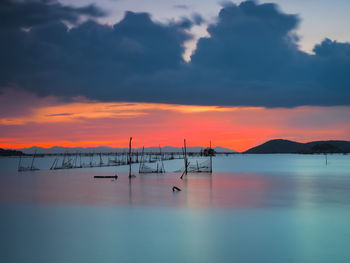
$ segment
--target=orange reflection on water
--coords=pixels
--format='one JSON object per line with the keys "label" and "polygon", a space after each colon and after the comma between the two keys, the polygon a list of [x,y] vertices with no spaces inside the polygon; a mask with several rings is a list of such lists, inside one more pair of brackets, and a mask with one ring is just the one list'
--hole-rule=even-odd
{"label": "orange reflection on water", "polygon": [[[127,174],[121,173],[117,180],[107,179],[94,179],[93,175],[111,175],[111,172],[104,172],[98,169],[76,171],[65,170],[47,172],[43,171],[23,173],[18,176],[11,174],[2,176],[1,182],[4,187],[0,195],[0,203],[58,204],[91,205],[146,206],[177,207],[192,209],[198,209],[240,207],[255,208],[273,204],[270,193],[286,190],[286,185],[271,177],[257,174],[216,173],[212,174],[188,174],[182,181],[179,174],[168,173],[163,175],[149,174],[136,174],[135,178],[129,180]],[[177,192],[171,191],[173,186],[179,187],[183,191]]]}

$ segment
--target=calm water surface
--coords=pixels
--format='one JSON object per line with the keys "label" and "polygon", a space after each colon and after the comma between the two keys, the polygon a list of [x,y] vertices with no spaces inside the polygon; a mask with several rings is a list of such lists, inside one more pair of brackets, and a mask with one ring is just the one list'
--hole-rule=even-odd
{"label": "calm water surface", "polygon": [[[190,174],[181,181],[179,173],[170,172],[163,175],[148,174],[138,175],[138,165],[132,166],[137,178],[127,179],[127,167],[113,167],[48,171],[54,157],[37,158],[35,165],[42,170],[17,173],[18,158],[0,158],[0,262],[239,262],[318,262],[350,262],[350,155],[328,155],[328,166],[323,155],[233,155],[214,157],[214,174]],[[165,161],[166,171],[175,171],[184,164],[181,160]],[[118,180],[104,179],[93,179],[93,175],[110,175],[119,174]],[[181,188],[182,192],[174,193],[170,189],[174,186]]]}

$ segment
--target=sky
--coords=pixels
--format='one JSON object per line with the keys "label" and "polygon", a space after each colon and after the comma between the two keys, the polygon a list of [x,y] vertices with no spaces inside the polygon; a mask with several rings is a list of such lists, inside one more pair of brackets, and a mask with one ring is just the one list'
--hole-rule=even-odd
{"label": "sky", "polygon": [[[350,2],[347,0],[272,0],[268,1],[257,1],[260,3],[273,3],[278,4],[279,8],[285,12],[299,15],[301,19],[300,25],[297,30],[300,37],[300,47],[307,52],[311,52],[315,44],[319,43],[326,37],[340,41],[349,41],[349,32],[348,27],[350,23],[350,18],[348,15],[350,8]],[[207,23],[215,21],[218,13],[223,5],[221,4],[229,1],[209,0],[185,0],[181,1],[173,0],[150,0],[146,1],[134,0],[101,0],[97,3],[109,12],[108,16],[100,19],[103,23],[113,24],[123,18],[125,11],[144,12],[150,13],[155,20],[164,22],[173,19],[194,13],[199,13],[206,19]],[[65,0],[60,2],[71,5],[80,6],[94,3],[94,1],[88,0]],[[192,30],[200,37],[207,35],[206,30],[206,24],[201,27],[197,27]],[[242,1],[232,1],[239,4]]]}
{"label": "sky", "polygon": [[103,146],[126,147],[130,136],[134,137],[135,147],[150,146],[181,146],[185,137],[190,146],[207,146],[210,140],[216,145],[242,151],[271,139],[281,138],[304,142],[315,140],[350,140],[350,33],[349,2],[340,0],[278,1],[215,1],[103,0],[96,2],[82,0],[76,1],[33,0],[28,1],[0,0],[0,7],[0,132],[0,148],[50,147],[54,146],[81,147]]}
{"label": "sky", "polygon": [[[218,14],[224,3],[229,1],[209,0],[204,1],[194,0],[175,1],[173,0],[150,0],[146,1],[134,0],[100,0],[97,4],[107,10],[107,15],[98,19],[102,23],[113,25],[124,17],[125,12],[129,11],[149,13],[155,21],[163,22],[168,22],[186,16],[191,16],[194,12],[202,15],[205,20],[203,24],[194,26],[189,31],[194,35],[193,39],[187,41],[185,44],[186,49],[183,55],[186,61],[189,61],[192,53],[195,49],[199,38],[209,36],[207,29],[208,24],[216,22]],[[300,22],[296,30],[300,39],[298,43],[301,50],[309,53],[313,53],[313,49],[316,44],[321,42],[326,37],[345,42],[349,40],[349,34],[348,25],[350,25],[350,18],[347,11],[350,10],[350,2],[346,0],[272,0],[270,1],[258,1],[261,3],[273,3],[277,4],[279,9],[292,14],[296,14],[300,17]],[[81,6],[95,3],[89,0],[64,0],[60,2],[68,5]],[[239,4],[242,1],[232,1]]]}

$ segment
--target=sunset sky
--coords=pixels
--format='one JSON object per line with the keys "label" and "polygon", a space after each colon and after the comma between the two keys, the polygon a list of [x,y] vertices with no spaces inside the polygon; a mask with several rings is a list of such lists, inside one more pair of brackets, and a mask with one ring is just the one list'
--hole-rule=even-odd
{"label": "sunset sky", "polygon": [[68,1],[22,1],[6,0],[0,2],[0,148],[24,148],[33,146],[50,147],[54,146],[81,147],[107,146],[126,147],[130,136],[134,137],[134,146],[181,146],[185,137],[190,146],[207,146],[210,140],[216,145],[242,151],[271,139],[281,138],[303,142],[315,140],[350,140],[350,34],[349,1],[336,0],[332,1],[315,0],[303,1],[214,1],[102,0],[94,3],[86,0]]}

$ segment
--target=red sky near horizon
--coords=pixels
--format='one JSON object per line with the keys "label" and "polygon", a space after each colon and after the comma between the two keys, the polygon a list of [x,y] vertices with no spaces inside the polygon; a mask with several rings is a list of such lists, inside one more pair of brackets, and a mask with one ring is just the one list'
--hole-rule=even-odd
{"label": "red sky near horizon", "polygon": [[70,102],[65,102],[53,97],[44,97],[40,98],[28,93],[8,90],[0,96],[0,148],[24,148],[33,146],[48,147],[56,146],[75,147],[94,147],[98,146],[127,147],[129,136],[133,137],[134,147],[151,146],[181,146],[185,137],[189,146],[208,146],[211,139],[213,146],[219,145],[239,151],[243,151],[271,139],[281,138],[304,142],[314,140],[350,140],[350,124],[349,107],[313,107],[309,106],[292,108],[234,107],[176,105],[166,104],[144,103],[97,102],[81,98],[77,98]]}

